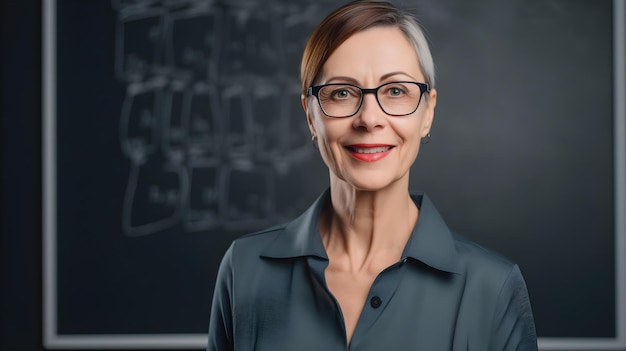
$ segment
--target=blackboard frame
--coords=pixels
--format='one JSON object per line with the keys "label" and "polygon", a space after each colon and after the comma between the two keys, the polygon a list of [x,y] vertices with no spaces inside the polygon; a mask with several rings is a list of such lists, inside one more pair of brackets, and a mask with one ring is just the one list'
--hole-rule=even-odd
{"label": "blackboard frame", "polygon": [[[43,260],[43,323],[44,345],[48,348],[80,349],[91,348],[204,348],[207,336],[200,334],[152,335],[63,335],[58,333],[56,321],[59,312],[56,303],[56,222],[57,218],[56,209],[57,194],[56,181],[56,104],[55,88],[57,80],[56,73],[56,0],[51,0],[43,2],[43,82],[42,86],[43,102],[43,161]],[[626,126],[626,32],[626,0],[613,0],[614,16],[614,116],[615,222],[615,237],[616,337],[612,339],[560,338],[541,338],[539,342],[541,350],[594,350],[617,349],[626,347],[626,215]]]}

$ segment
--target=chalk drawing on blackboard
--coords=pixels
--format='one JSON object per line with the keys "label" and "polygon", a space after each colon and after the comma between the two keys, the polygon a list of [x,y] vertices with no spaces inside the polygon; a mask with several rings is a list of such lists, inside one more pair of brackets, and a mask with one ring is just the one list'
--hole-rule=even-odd
{"label": "chalk drawing on blackboard", "polygon": [[178,112],[183,114],[183,118],[188,120],[187,142],[189,158],[198,159],[217,160],[220,156],[222,134],[221,129],[221,116],[222,114],[219,103],[219,93],[213,85],[201,82],[197,82],[188,93],[185,101],[184,110]]}
{"label": "chalk drawing on blackboard", "polygon": [[163,121],[161,125],[161,137],[162,149],[168,160],[173,163],[180,164],[184,163],[187,144],[188,118],[186,118],[188,110],[186,101],[189,89],[185,82],[173,80],[164,90],[163,97],[163,106],[161,111],[163,114]]}
{"label": "chalk drawing on blackboard", "polygon": [[229,158],[249,158],[251,155],[253,144],[249,142],[252,140],[253,135],[248,94],[246,86],[239,84],[230,84],[223,87],[220,92],[222,99],[222,118],[225,122],[225,145],[227,149],[227,154]]}
{"label": "chalk drawing on blackboard", "polygon": [[242,228],[248,228],[256,226],[262,226],[267,219],[273,215],[274,209],[274,191],[273,186],[274,182],[272,178],[274,175],[271,169],[265,169],[258,167],[250,168],[245,166],[239,167],[236,166],[227,168],[224,174],[225,178],[224,182],[225,190],[222,194],[224,206],[224,225],[226,229],[236,230]]}
{"label": "chalk drawing on blackboard", "polygon": [[169,167],[158,160],[151,159],[143,164],[131,164],[129,178],[124,200],[123,225],[124,233],[129,236],[140,236],[154,233],[171,227],[177,223],[181,216],[181,205],[187,196],[187,177],[185,168]]}
{"label": "chalk drawing on blackboard", "polygon": [[195,190],[190,193],[188,198],[183,205],[183,224],[185,229],[191,232],[209,230],[220,227],[220,198],[223,187],[224,177],[220,175],[225,171],[215,162],[196,162],[191,164],[189,176],[191,180],[190,188]]}
{"label": "chalk drawing on blackboard", "polygon": [[157,80],[144,83],[133,83],[127,86],[127,93],[122,107],[120,127],[120,133],[121,147],[125,155],[134,160],[137,164],[143,162],[147,156],[155,152],[157,148],[158,136],[156,127],[159,123],[158,116],[161,110],[159,104],[161,99],[160,84]]}
{"label": "chalk drawing on blackboard", "polygon": [[215,77],[217,73],[217,60],[219,56],[220,24],[220,17],[219,9],[212,9],[208,7],[208,3],[197,3],[197,5],[184,10],[168,13],[165,17],[165,55],[167,67],[175,72],[176,76],[184,76],[192,79],[199,76],[209,77]]}
{"label": "chalk drawing on blackboard", "polygon": [[163,21],[162,10],[148,7],[140,6],[140,1],[134,1],[133,6],[119,12],[119,19],[116,26],[115,69],[117,77],[125,81],[139,81],[150,75],[162,62],[164,44],[162,39],[164,26]]}
{"label": "chalk drawing on blackboard", "polygon": [[[121,153],[131,162],[123,209],[123,230],[127,236],[139,236],[157,233],[179,225],[186,232],[254,230],[291,216],[298,211],[293,206],[279,204],[278,190],[293,169],[310,161],[315,152],[310,143],[310,133],[301,107],[296,58],[304,46],[303,38],[313,24],[311,18],[302,14],[315,12],[315,6],[267,6],[249,1],[222,3],[206,1],[117,1],[113,4],[119,15],[116,33],[116,70],[119,79],[127,84],[127,95],[121,108],[120,127]],[[306,202],[293,199],[296,208],[304,207]],[[285,56],[294,60],[287,66]],[[284,30],[297,31],[292,36]]]}

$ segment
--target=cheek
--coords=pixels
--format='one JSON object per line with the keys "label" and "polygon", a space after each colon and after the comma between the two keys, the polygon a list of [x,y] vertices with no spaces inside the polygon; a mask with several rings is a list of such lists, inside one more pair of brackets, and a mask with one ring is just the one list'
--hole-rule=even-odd
{"label": "cheek", "polygon": [[341,137],[347,133],[346,128],[349,128],[349,120],[330,119],[319,115],[314,115],[314,119],[313,122],[317,131],[319,151],[322,158],[328,167],[336,173],[341,169],[340,165],[345,160],[342,155],[341,148]]}
{"label": "cheek", "polygon": [[332,135],[329,131],[324,125],[320,125],[319,128],[320,132],[318,140],[319,152],[321,157],[328,168],[331,171],[335,174],[340,177],[342,167],[340,166],[342,163],[342,157],[339,148],[336,136]]}
{"label": "cheek", "polygon": [[331,126],[323,123],[319,123],[318,128],[319,131],[318,138],[320,149],[323,157],[328,160],[335,159],[338,157],[338,152],[340,141],[341,134],[337,133],[336,129]]}
{"label": "cheek", "polygon": [[421,144],[421,123],[415,120],[402,123],[395,124],[394,128],[398,136],[402,143],[402,152],[398,155],[402,159],[401,163],[408,163],[412,164],[415,160],[419,151]]}
{"label": "cheek", "polygon": [[421,104],[413,117],[415,118],[410,121],[410,126],[407,125],[407,130],[410,130],[414,132],[414,137],[420,141],[424,137],[425,137],[430,127],[432,121],[431,118],[431,112],[428,107],[428,103],[425,103],[425,101],[422,101],[423,107]]}
{"label": "cheek", "polygon": [[331,143],[337,140],[340,135],[338,125],[340,121],[334,120],[329,119],[324,116],[316,109],[313,114],[313,124],[315,128],[319,140],[325,143]]}
{"label": "cheek", "polygon": [[392,124],[393,129],[403,142],[404,143],[413,144],[417,139],[417,141],[421,140],[422,120],[417,116],[405,116],[410,118],[402,120],[396,120]]}
{"label": "cheek", "polygon": [[323,116],[321,116],[318,105],[308,105],[312,107],[312,109],[310,112],[310,120],[318,136],[319,136],[325,133],[325,127],[323,121]]}

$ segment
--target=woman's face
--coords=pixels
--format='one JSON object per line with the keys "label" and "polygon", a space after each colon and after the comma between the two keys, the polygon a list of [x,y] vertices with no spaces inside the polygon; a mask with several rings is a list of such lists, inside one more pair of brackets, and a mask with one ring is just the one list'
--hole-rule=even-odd
{"label": "woman's face", "polygon": [[[303,98],[303,104],[311,131],[317,138],[321,155],[334,176],[360,190],[377,190],[382,189],[401,179],[408,181],[409,171],[417,155],[422,137],[426,136],[431,127],[436,101],[436,90],[431,90],[429,100],[424,92],[417,111],[405,116],[391,116],[384,113],[373,94],[364,94],[362,106],[354,116],[343,118],[331,118],[324,115],[315,97]],[[397,81],[425,82],[414,48],[399,29],[394,27],[375,27],[351,36],[333,52],[324,65],[320,73],[319,85],[333,83],[349,83],[364,88],[375,88],[385,83]]]}

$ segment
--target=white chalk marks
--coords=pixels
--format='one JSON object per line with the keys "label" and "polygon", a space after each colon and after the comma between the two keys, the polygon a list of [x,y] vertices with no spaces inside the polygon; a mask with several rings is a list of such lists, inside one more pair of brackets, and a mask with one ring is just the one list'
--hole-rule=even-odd
{"label": "white chalk marks", "polygon": [[244,1],[215,2],[205,1],[113,1],[118,19],[116,27],[116,77],[126,84],[126,96],[120,111],[120,149],[130,163],[122,216],[124,233],[129,236],[140,236],[157,233],[180,224],[187,232],[254,229],[291,215],[294,211],[276,203],[280,180],[289,175],[294,165],[309,162],[313,154],[308,130],[300,104],[298,73],[299,57],[316,18],[316,5]]}

